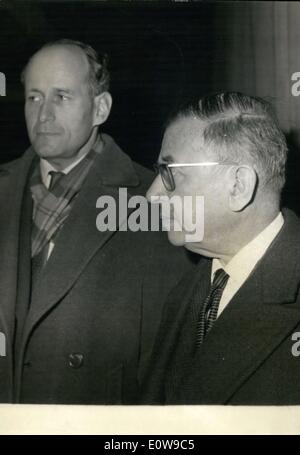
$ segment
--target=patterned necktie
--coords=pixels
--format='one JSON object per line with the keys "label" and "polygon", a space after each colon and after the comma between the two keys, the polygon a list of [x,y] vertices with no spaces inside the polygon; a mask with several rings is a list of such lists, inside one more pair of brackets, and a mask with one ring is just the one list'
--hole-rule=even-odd
{"label": "patterned necktie", "polygon": [[208,332],[212,327],[217,317],[218,310],[221,298],[226,285],[229,278],[229,276],[223,269],[219,269],[215,272],[213,281],[208,295],[201,309],[197,326],[196,344],[198,348],[203,342],[205,337]]}

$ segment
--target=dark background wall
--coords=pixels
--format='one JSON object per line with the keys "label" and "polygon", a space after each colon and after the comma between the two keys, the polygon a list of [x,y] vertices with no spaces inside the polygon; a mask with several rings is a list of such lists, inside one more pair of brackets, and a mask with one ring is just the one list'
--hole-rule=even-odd
{"label": "dark background wall", "polygon": [[[3,0],[0,4],[0,72],[5,73],[7,81],[6,97],[0,97],[0,163],[21,156],[28,144],[23,114],[23,89],[19,80],[19,75],[29,56],[45,42],[63,37],[85,41],[100,51],[105,51],[109,55],[112,84],[113,108],[110,118],[102,129],[113,136],[119,144],[132,158],[149,167],[158,156],[164,123],[169,114],[178,104],[195,95],[200,96],[212,91],[231,89],[243,89],[243,81],[249,82],[244,91],[259,96],[259,87],[255,82],[258,72],[248,70],[254,56],[252,48],[257,28],[257,18],[261,18],[264,27],[264,16],[269,17],[269,10],[262,11],[258,5],[249,13],[249,2],[146,2],[125,1],[121,2],[105,1],[23,1]],[[298,144],[292,144],[292,158],[289,165],[289,181],[285,194],[285,202],[300,213],[299,170],[300,165]],[[256,48],[260,49],[261,73],[265,73],[263,63],[274,51],[264,46],[265,38],[255,43]],[[271,40],[277,35],[276,27],[269,31]],[[287,85],[290,77],[287,73]]]}
{"label": "dark background wall", "polygon": [[1,11],[0,21],[1,39],[1,51],[0,70],[7,76],[7,97],[0,99],[1,116],[0,120],[1,142],[0,161],[7,160],[24,151],[24,145],[28,143],[23,118],[23,93],[19,78],[19,74],[28,57],[45,42],[63,37],[81,40],[90,44],[98,50],[108,53],[112,78],[111,87],[113,98],[113,109],[110,117],[103,129],[114,136],[121,146],[134,158],[146,165],[152,165],[159,151],[162,125],[173,106],[193,91],[199,95],[206,92],[209,80],[209,67],[208,63],[211,53],[211,20],[212,8],[208,6],[186,9],[184,5],[149,3],[139,4],[127,2],[120,3],[87,1],[83,2],[27,2],[15,2],[15,6]]}

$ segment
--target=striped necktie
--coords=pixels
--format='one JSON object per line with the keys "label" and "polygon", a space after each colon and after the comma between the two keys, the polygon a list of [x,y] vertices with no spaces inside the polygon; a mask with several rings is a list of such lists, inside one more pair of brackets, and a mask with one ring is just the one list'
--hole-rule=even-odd
{"label": "striped necktie", "polygon": [[203,342],[206,335],[212,327],[217,317],[218,310],[221,298],[226,285],[229,278],[229,276],[223,269],[219,269],[215,272],[213,281],[208,295],[201,309],[197,325],[196,344],[198,348]]}

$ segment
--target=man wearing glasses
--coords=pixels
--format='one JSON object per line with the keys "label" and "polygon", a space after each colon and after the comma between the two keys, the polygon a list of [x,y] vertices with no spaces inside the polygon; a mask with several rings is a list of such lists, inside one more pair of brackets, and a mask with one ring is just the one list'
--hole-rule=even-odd
{"label": "man wearing glasses", "polygon": [[[148,383],[145,387],[144,402],[172,404],[300,404],[300,362],[295,344],[300,337],[300,222],[295,214],[280,207],[280,198],[285,179],[285,166],[287,154],[286,142],[270,105],[263,100],[238,93],[224,93],[206,97],[180,110],[170,122],[164,136],[158,163],[159,174],[147,192],[150,201],[155,196],[173,198],[191,196],[193,203],[189,206],[182,204],[186,212],[183,217],[178,204],[170,213],[168,237],[171,243],[188,249],[199,254],[199,262],[195,272],[184,277],[168,298],[153,354]],[[197,196],[204,197],[204,237],[189,242],[190,227],[197,217]]]}

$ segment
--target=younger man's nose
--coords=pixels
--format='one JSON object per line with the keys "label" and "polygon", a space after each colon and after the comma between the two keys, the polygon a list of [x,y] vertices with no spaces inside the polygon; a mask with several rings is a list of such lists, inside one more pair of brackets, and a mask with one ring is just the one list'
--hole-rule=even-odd
{"label": "younger man's nose", "polygon": [[40,107],[39,115],[39,119],[41,123],[45,122],[49,120],[54,120],[55,116],[54,112],[54,108],[50,100],[48,101],[45,100]]}

